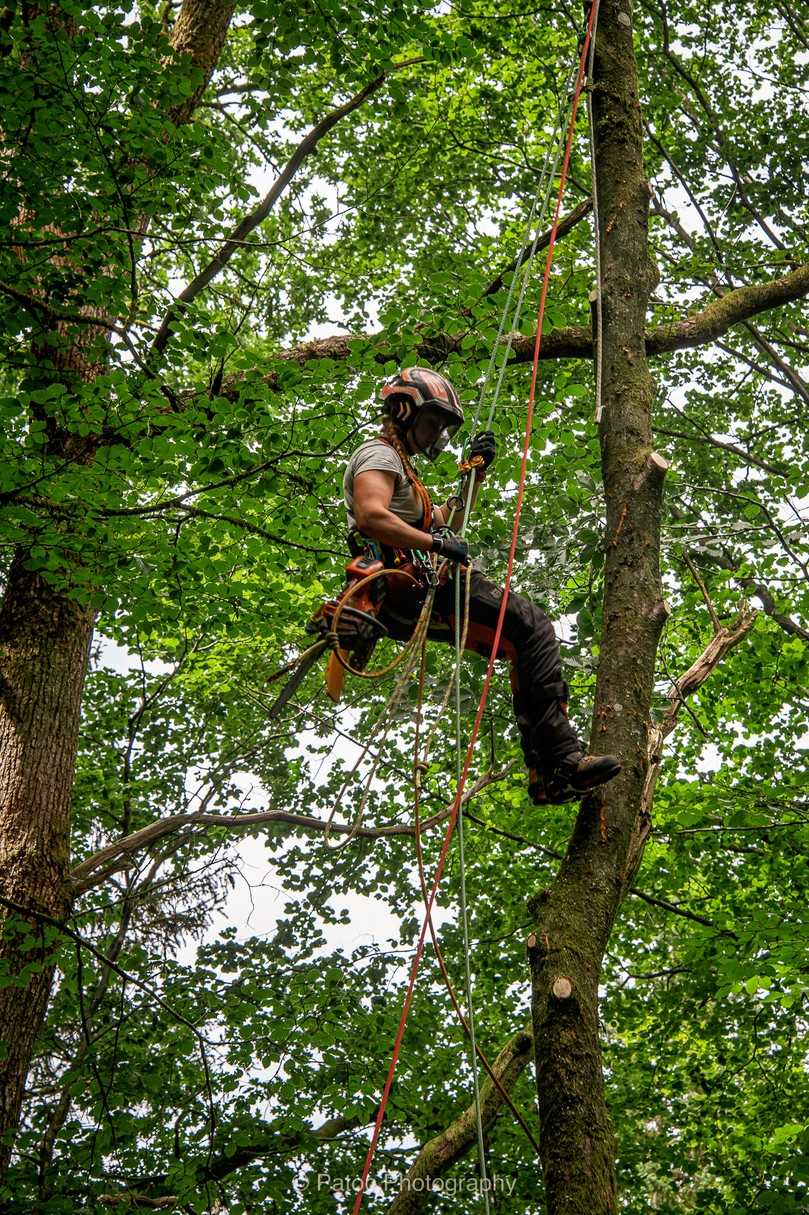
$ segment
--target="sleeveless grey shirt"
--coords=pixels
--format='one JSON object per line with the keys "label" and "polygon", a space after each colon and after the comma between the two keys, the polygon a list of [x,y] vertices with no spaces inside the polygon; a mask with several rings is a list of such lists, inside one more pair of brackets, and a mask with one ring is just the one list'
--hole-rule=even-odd
{"label": "sleeveless grey shirt", "polygon": [[372,438],[361,444],[349,459],[343,478],[344,498],[347,512],[349,529],[357,527],[353,514],[354,478],[364,471],[377,470],[392,473],[396,480],[394,491],[389,507],[391,512],[408,524],[420,527],[423,515],[420,498],[409,481],[401,458],[394,448],[380,438]]}

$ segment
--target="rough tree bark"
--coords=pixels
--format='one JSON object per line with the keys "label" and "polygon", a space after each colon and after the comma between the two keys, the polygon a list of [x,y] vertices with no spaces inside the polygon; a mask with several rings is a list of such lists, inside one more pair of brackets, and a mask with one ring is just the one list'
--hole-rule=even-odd
{"label": "rough tree bark", "polygon": [[[16,552],[0,607],[0,896],[16,905],[61,921],[70,911],[71,891],[68,879],[70,808],[82,693],[94,615],[30,570],[26,548]],[[0,1012],[0,1041],[5,1046],[0,1064],[0,1177],[8,1166],[33,1047],[47,1008],[54,965],[35,918],[27,921],[29,933],[19,932],[20,915],[0,906]],[[218,0],[183,0],[170,42],[172,53],[190,55],[200,73],[192,94],[168,112],[175,123],[188,122],[220,55],[234,6]],[[68,392],[76,376],[89,382],[104,368],[85,358],[84,349],[104,327],[83,326],[55,357],[45,341],[31,350],[34,357],[41,356],[48,379],[64,375]],[[76,452],[69,437],[51,429],[51,448],[65,458],[90,462],[97,444],[91,436]],[[100,307],[83,314],[111,321]],[[53,326],[64,339],[69,328],[61,321]]]}
{"label": "rough tree bark", "polygon": [[593,752],[618,754],[625,765],[620,777],[581,805],[565,858],[551,887],[535,899],[536,926],[528,941],[543,1170],[549,1215],[610,1215],[617,1210],[614,1139],[605,1099],[598,1029],[598,985],[604,951],[629,879],[627,864],[646,776],[648,728],[657,644],[665,615],[659,575],[659,537],[664,461],[654,460],[651,448],[652,380],[647,366],[644,333],[649,293],[656,279],[647,244],[648,191],[643,172],[641,122],[629,0],[602,0],[595,53],[594,94],[597,187],[601,214],[604,412],[600,433],[609,536],[605,572],[604,627],[591,740]]}
{"label": "rough tree bark", "polygon": [[[71,796],[82,690],[92,626],[92,613],[51,590],[39,576],[25,569],[25,554],[15,557],[0,615],[0,889],[6,899],[61,920],[70,904],[66,883]],[[36,926],[33,931],[34,945],[25,949],[25,938],[7,926],[0,953],[4,975],[29,974],[25,986],[0,986],[0,1034],[7,1050],[0,1064],[0,1128],[4,1136],[0,1152],[0,1166],[6,1167],[10,1150],[9,1134],[17,1125],[26,1075],[34,1042],[46,1010],[53,968]]]}

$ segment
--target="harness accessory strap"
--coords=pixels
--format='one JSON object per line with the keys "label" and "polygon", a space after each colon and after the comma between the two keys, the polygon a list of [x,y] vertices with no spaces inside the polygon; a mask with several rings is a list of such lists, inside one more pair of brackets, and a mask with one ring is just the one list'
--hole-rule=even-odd
{"label": "harness accessory strap", "polygon": [[555,701],[560,702],[565,710],[569,699],[569,687],[565,681],[558,681],[542,685],[533,686],[524,693],[519,688],[516,693],[520,700],[520,708],[522,713],[530,713],[531,709],[538,709],[550,702]]}

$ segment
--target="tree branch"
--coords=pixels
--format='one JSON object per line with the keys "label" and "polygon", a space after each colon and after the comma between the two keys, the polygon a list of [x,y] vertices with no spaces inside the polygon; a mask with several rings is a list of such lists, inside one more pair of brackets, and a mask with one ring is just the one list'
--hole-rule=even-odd
{"label": "tree branch", "polygon": [[[311,1142],[324,1143],[335,1139],[344,1132],[353,1130],[374,1119],[377,1113],[375,1108],[365,1120],[359,1116],[329,1118],[320,1127],[293,1132],[269,1129],[262,1138],[257,1137],[253,1143],[241,1145],[230,1153],[226,1151],[207,1162],[199,1163],[199,1183],[203,1184],[207,1181],[217,1181],[263,1157],[270,1155],[289,1155]],[[164,1185],[167,1179],[164,1173],[134,1181],[122,1192],[101,1194],[98,1201],[110,1205],[125,1204],[129,1207],[158,1210],[176,1206],[178,1199],[176,1195],[146,1192]]]}
{"label": "tree branch", "polygon": [[722,661],[727,653],[742,641],[755,623],[756,612],[747,605],[741,609],[733,623],[727,628],[721,628],[714,636],[699,657],[683,675],[675,681],[668,695],[670,706],[659,723],[661,741],[671,733],[676,726],[680,708],[687,697],[697,691]]}
{"label": "tree branch", "polygon": [[[481,299],[498,292],[504,285],[503,281],[506,275],[514,272],[523,266],[526,261],[548,245],[553,229],[551,228],[538,237],[536,241],[529,241],[515,258],[490,282],[481,295]],[[559,221],[556,233],[557,239],[563,237],[584,218],[592,211],[592,197],[586,199]]]}
{"label": "tree branch", "polygon": [[41,910],[24,906],[0,894],[0,904],[25,919],[32,918],[39,922],[55,929],[72,940],[79,946],[85,949],[106,968],[142,991],[173,1018],[190,1030],[203,1049],[206,1040],[194,1024],[170,1004],[154,989],[137,976],[125,970],[110,956],[102,952],[90,941],[63,922]]}
{"label": "tree branch", "polygon": [[[809,295],[809,264],[799,267],[786,276],[767,283],[735,288],[686,318],[649,329],[646,333],[646,351],[650,357],[714,342],[730,329],[754,316]],[[302,364],[322,358],[344,361],[359,357],[370,348],[377,363],[397,361],[400,351],[386,334],[342,334],[313,340],[280,352],[274,357]],[[540,357],[547,360],[571,358],[593,359],[593,336],[591,327],[579,325],[559,328],[544,335]],[[454,352],[469,357],[480,357],[489,351],[481,344],[481,351],[462,349],[465,332],[456,335],[444,334],[425,335],[417,347],[417,356],[429,362],[441,361]],[[513,364],[532,362],[535,335],[511,334]],[[277,387],[277,377],[272,372],[265,381],[271,387]],[[235,379],[228,382],[227,391],[233,394],[239,385]],[[509,336],[504,335],[500,343],[505,344]]]}
{"label": "tree branch", "polygon": [[[628,892],[650,905],[658,908],[709,928],[716,928],[715,924],[708,918],[700,915],[669,901],[648,894],[642,891],[633,888]],[[735,937],[737,934],[728,929],[716,929],[722,934]]]}
{"label": "tree branch", "polygon": [[[85,892],[126,866],[130,856],[169,834],[173,834],[190,825],[226,827],[239,830],[269,823],[284,823],[295,827],[336,834],[348,834],[373,839],[400,835],[411,836],[415,834],[415,826],[411,824],[392,824],[376,828],[364,827],[356,828],[349,824],[336,824],[314,817],[283,811],[270,810],[236,815],[199,812],[178,813],[155,821],[127,836],[114,841],[98,851],[74,868],[69,877],[74,896]],[[506,777],[514,765],[510,764],[498,771],[484,774],[465,790],[461,804],[465,804],[483,788]],[[450,803],[421,823],[421,832],[441,822],[451,813],[454,803]]]}
{"label": "tree branch", "polygon": [[[687,193],[692,204],[699,213],[716,253],[717,259],[725,274],[725,282],[713,271],[708,278],[699,277],[699,281],[713,291],[715,295],[722,297],[733,288],[732,278],[726,268],[722,251],[707,218],[701,208],[698,200],[675,164],[668,156],[663,146],[652,136],[658,149],[668,162],[671,169]],[[796,393],[809,403],[809,393],[806,385],[798,373],[785,361],[749,320],[742,324],[757,347],[763,351]],[[655,210],[677,234],[686,246],[693,252],[697,252],[697,242],[685,228],[675,213],[668,210],[659,199],[655,198]],[[774,376],[771,370],[762,367],[741,352],[731,350],[719,342],[720,349],[724,349],[735,358],[741,359],[760,373],[779,383],[784,382]]]}
{"label": "tree branch", "polygon": [[[784,631],[809,642],[809,631],[777,608],[772,595],[765,585],[752,576],[738,576],[739,585],[759,598],[762,604],[764,612],[772,618]],[[723,554],[714,550],[701,549],[690,554],[697,559],[706,559],[717,565],[734,573],[738,573],[737,568],[733,561]]]}
{"label": "tree branch", "polygon": [[[426,1144],[403,1180],[401,1191],[389,1209],[389,1215],[407,1215],[420,1210],[430,1198],[430,1187],[423,1184],[425,1179],[439,1177],[476,1142],[475,1108],[473,1104],[450,1124],[448,1128]],[[289,1155],[312,1142],[327,1142],[376,1118],[375,1108],[365,1119],[359,1116],[329,1118],[318,1128],[291,1133],[270,1129],[252,1143],[239,1146],[234,1153],[226,1151],[199,1166],[199,1182],[217,1181],[263,1157],[270,1155]],[[109,1205],[127,1204],[135,1208],[161,1210],[176,1204],[178,1197],[159,1193],[159,1188],[167,1180],[163,1173],[134,1181],[124,1191],[99,1195],[99,1201]],[[508,1091],[531,1060],[531,1033],[525,1030],[515,1034],[500,1052],[492,1068],[503,1089]],[[493,1123],[503,1104],[502,1095],[488,1077],[481,1086],[481,1104],[485,1128]],[[421,1180],[419,1186],[414,1188],[415,1179]]]}
{"label": "tree branch", "polygon": [[149,375],[153,374],[145,366],[126,329],[114,323],[104,314],[97,314],[89,309],[83,312],[75,312],[57,307],[43,299],[38,298],[22,291],[10,284],[0,281],[0,293],[12,299],[28,312],[36,320],[41,322],[43,317],[58,322],[94,327],[100,337],[111,331],[121,338],[138,366]]}
{"label": "tree branch", "polygon": [[765,283],[734,288],[705,306],[701,311],[679,321],[657,327],[646,335],[647,352],[653,355],[701,345],[715,340],[734,326],[754,316],[798,299],[809,293],[809,265],[801,265],[784,277]]}
{"label": "tree branch", "polygon": [[751,454],[737,444],[721,441],[707,431],[689,433],[653,426],[653,433],[684,440],[691,442],[697,441],[704,442],[717,448],[735,455],[742,459],[744,463],[757,467],[773,475],[785,478],[789,475],[787,471]]}
{"label": "tree branch", "polygon": [[[550,848],[526,837],[495,827],[467,811],[464,817],[474,822],[489,832],[509,839],[525,847],[529,847],[540,852],[544,855],[561,862],[564,858],[564,854],[558,850]],[[711,928],[715,927],[712,921],[677,905],[633,887],[627,893],[651,905]]]}
{"label": "tree branch", "polygon": [[631,883],[641,859],[646,840],[651,832],[653,797],[662,762],[663,742],[676,726],[680,710],[688,697],[698,690],[722,661],[727,653],[744,639],[755,622],[756,612],[745,603],[731,625],[716,632],[700,656],[680,678],[674,681],[668,696],[671,705],[658,723],[650,723],[648,727],[647,744],[648,765],[644,785],[628,851],[626,865],[622,878],[626,884]]}
{"label": "tree branch", "polygon": [[690,558],[687,552],[683,552],[683,558],[699,588],[707,607],[713,626],[715,634],[718,634],[723,630],[717,612],[704,581],[695,565]]}
{"label": "tree branch", "polygon": [[246,237],[266,218],[293,178],[301,165],[314,151],[319,143],[343,117],[354,111],[382,87],[390,74],[422,61],[421,56],[407,60],[380,74],[347,102],[331,111],[307,133],[267,193],[255,209],[243,218],[214,256],[184,289],[167,311],[153,343],[152,352],[159,353],[163,351],[171,334],[172,326],[183,305],[191,303],[225,267]]}
{"label": "tree branch", "polygon": [[[181,517],[190,519],[199,518],[222,522],[282,546],[315,554],[339,557],[345,555],[340,551],[312,546],[288,540],[256,524],[231,514],[210,512],[199,507],[184,506],[167,507],[163,510],[176,510]],[[147,513],[154,514],[163,512],[154,510]]]}
{"label": "tree branch", "polygon": [[[475,1144],[477,1132],[475,1107],[473,1103],[443,1131],[425,1144],[416,1160],[402,1180],[400,1192],[388,1208],[387,1215],[414,1215],[432,1201],[432,1187],[430,1182],[439,1177],[468,1151]],[[493,1069],[503,1087],[508,1091],[532,1059],[533,1036],[527,1031],[520,1031],[504,1046],[493,1065]],[[484,1131],[493,1124],[503,1103],[502,1095],[488,1077],[481,1084],[480,1099],[481,1112]]]}

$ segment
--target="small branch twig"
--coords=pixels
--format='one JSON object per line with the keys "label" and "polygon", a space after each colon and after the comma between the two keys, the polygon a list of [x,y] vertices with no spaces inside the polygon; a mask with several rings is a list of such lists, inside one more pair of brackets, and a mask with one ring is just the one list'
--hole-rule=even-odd
{"label": "small branch twig", "polygon": [[[799,637],[803,640],[809,641],[809,631],[787,615],[779,610],[771,593],[765,585],[753,577],[744,576],[738,577],[739,585],[759,598],[762,604],[764,612],[768,615],[788,634]],[[700,558],[704,558],[719,566],[737,574],[737,569],[732,560],[715,550],[700,549],[699,554]]]}
{"label": "small branch twig", "polygon": [[214,256],[182,291],[169,308],[162,322],[152,345],[152,354],[158,354],[163,351],[170,337],[173,325],[183,305],[191,303],[223,270],[246,237],[260,225],[267,217],[294,177],[301,165],[312,153],[320,142],[341,119],[355,110],[380,89],[391,74],[422,62],[424,57],[414,57],[397,64],[379,75],[345,103],[331,111],[307,133],[267,193],[256,208],[243,218]]}
{"label": "small branch twig", "polygon": [[623,878],[627,885],[631,882],[639,866],[646,840],[651,832],[652,818],[651,808],[662,761],[663,741],[676,727],[680,709],[685,706],[686,698],[691,695],[704,683],[730,650],[741,642],[753,626],[757,613],[746,603],[740,610],[736,619],[728,628],[720,627],[697,660],[674,684],[668,695],[670,706],[659,723],[649,723],[647,739],[648,764],[644,786],[629,848]]}
{"label": "small branch twig", "polygon": [[705,583],[699,572],[684,550],[683,558],[699,588],[705,601],[713,626],[715,635],[721,632],[722,627],[715,607],[711,599]]}

